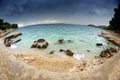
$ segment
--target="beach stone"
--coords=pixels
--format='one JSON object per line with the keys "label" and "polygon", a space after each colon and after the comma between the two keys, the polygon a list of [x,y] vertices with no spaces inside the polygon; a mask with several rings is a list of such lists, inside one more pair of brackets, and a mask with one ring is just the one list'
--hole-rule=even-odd
{"label": "beach stone", "polygon": [[67,49],[65,53],[67,54],[65,55],[71,56],[75,55],[74,54],[72,51],[68,50]]}
{"label": "beach stone", "polygon": [[59,39],[58,42],[59,44],[63,44],[64,43],[64,39]]}
{"label": "beach stone", "polygon": [[48,54],[54,54],[55,51],[53,50]]}
{"label": "beach stone", "polygon": [[61,52],[65,52],[66,51],[62,49],[58,50]]}
{"label": "beach stone", "polygon": [[96,43],[96,46],[101,47],[99,46],[103,46],[103,44],[101,43]]}

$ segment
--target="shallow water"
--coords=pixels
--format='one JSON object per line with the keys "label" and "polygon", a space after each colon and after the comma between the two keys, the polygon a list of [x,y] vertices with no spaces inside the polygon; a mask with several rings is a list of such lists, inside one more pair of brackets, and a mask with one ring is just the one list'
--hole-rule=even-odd
{"label": "shallow water", "polygon": [[[61,49],[65,49],[65,50],[69,49],[75,53],[76,55],[73,56],[80,57],[77,55],[80,54],[83,56],[79,56],[82,57],[84,56],[82,55],[88,55],[90,54],[95,55],[99,55],[101,51],[107,48],[112,47],[116,47],[113,44],[102,37],[99,36],[97,36],[101,34],[102,29],[92,27],[77,25],[60,24],[51,24],[47,25],[38,25],[30,26],[19,28],[9,34],[9,35],[15,32],[21,32],[24,34],[16,39],[21,39],[23,40],[13,45],[13,48],[11,48],[12,49],[14,48],[15,50],[16,48],[19,49],[21,51],[27,51],[31,50],[40,51],[40,49],[32,49],[30,48],[34,41],[38,39],[42,38],[49,42],[49,46],[46,50],[42,49],[41,50],[46,52],[47,53],[51,52],[53,49],[55,52],[56,53],[60,53],[59,50]],[[67,41],[68,40],[72,40],[73,42],[71,43],[59,44],[56,42],[60,39],[63,39]],[[97,48],[96,43],[102,43],[103,45],[102,47],[98,47]],[[63,54],[62,52],[61,54]]]}

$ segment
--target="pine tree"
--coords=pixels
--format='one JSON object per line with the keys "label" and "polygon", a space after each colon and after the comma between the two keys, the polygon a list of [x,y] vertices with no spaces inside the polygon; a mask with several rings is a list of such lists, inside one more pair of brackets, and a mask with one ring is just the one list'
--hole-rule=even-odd
{"label": "pine tree", "polygon": [[120,32],[120,4],[118,4],[118,7],[114,9],[115,14],[114,15],[114,16],[110,22],[109,21],[110,26],[109,24],[108,29],[113,30],[117,32]]}

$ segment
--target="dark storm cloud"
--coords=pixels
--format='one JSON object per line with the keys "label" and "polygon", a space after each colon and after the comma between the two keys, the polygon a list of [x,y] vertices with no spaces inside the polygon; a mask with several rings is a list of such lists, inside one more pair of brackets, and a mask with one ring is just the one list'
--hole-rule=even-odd
{"label": "dark storm cloud", "polygon": [[113,10],[117,5],[119,0],[0,0],[0,17],[5,18],[5,19],[10,21],[10,20],[14,22],[21,22],[22,24],[22,20],[24,22],[28,22],[40,20],[50,19],[54,19],[67,20],[69,23],[69,21],[71,18],[74,24],[76,18],[79,22],[81,18],[82,19],[90,16],[91,17],[95,17],[95,19],[97,19],[96,17],[108,17],[110,18],[113,14]]}

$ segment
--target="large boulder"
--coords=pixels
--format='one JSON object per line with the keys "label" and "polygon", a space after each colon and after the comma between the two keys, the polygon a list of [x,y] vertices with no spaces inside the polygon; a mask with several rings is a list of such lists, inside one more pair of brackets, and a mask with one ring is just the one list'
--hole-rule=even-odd
{"label": "large boulder", "polygon": [[45,49],[48,47],[49,43],[45,41],[47,40],[44,39],[38,39],[36,42],[35,40],[31,47],[32,48]]}

